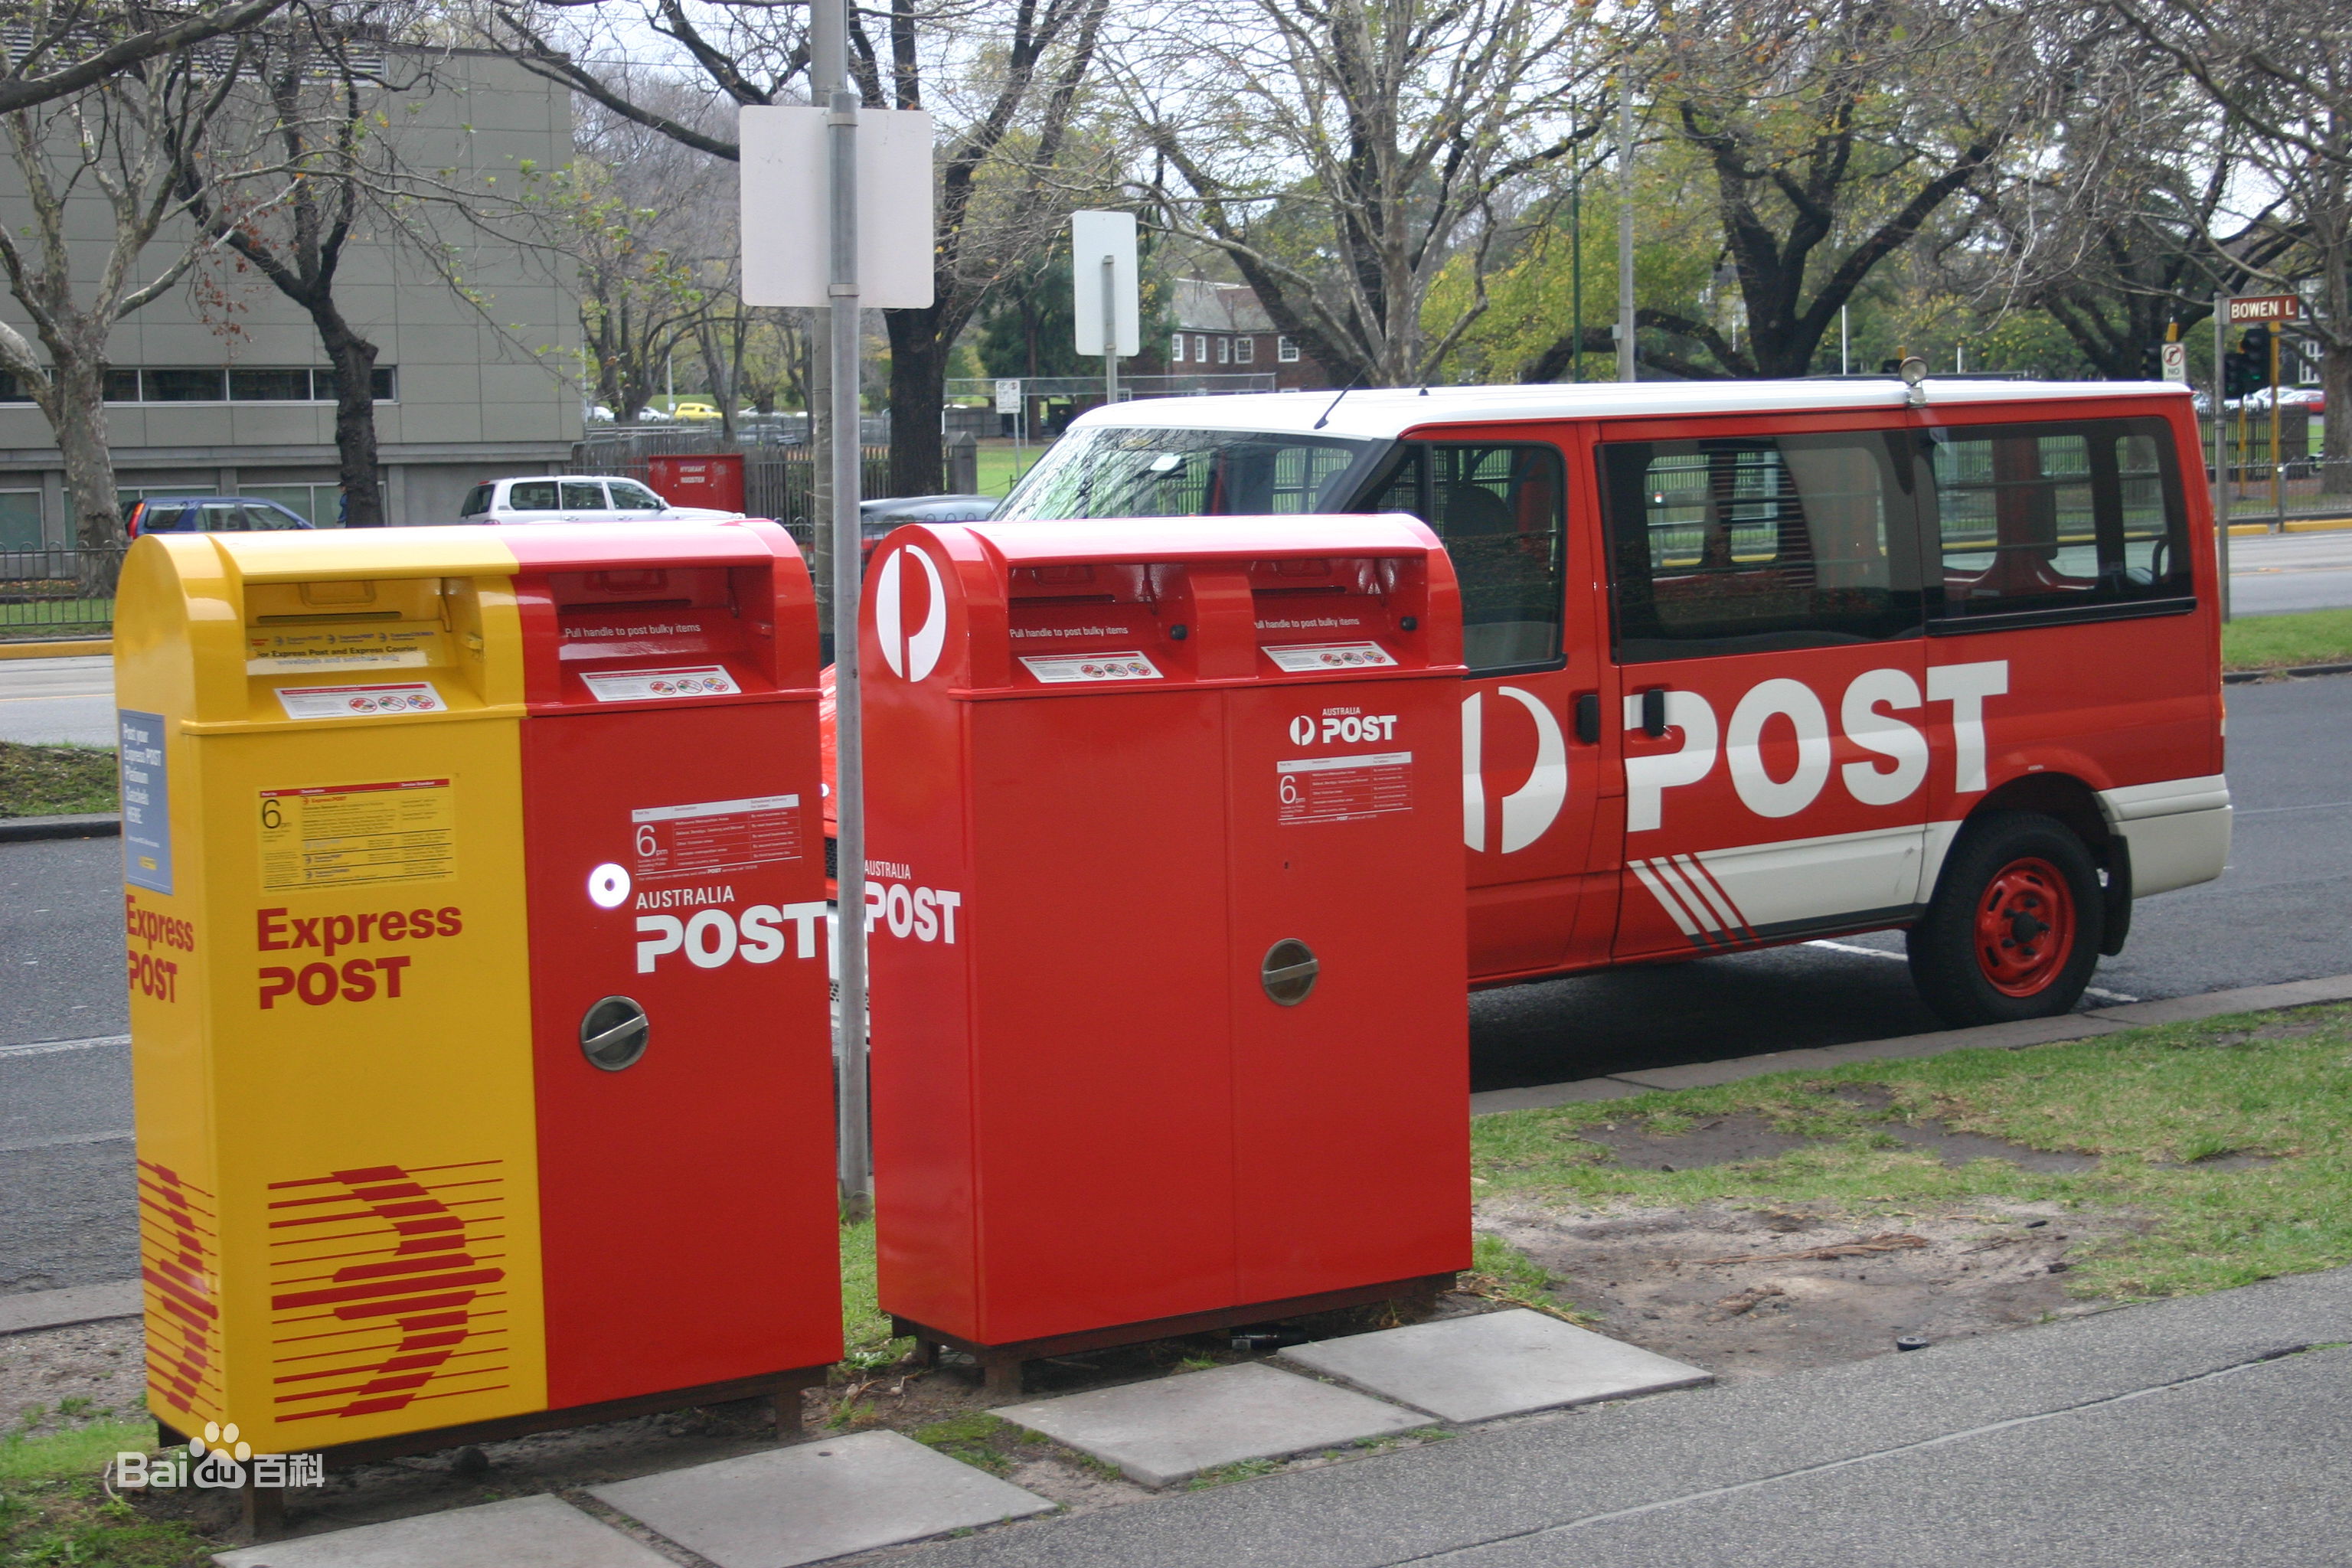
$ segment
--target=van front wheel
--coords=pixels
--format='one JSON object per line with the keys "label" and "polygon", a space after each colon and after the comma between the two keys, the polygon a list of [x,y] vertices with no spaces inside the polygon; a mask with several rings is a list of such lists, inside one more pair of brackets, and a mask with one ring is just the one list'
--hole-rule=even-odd
{"label": "van front wheel", "polygon": [[1907,933],[1908,959],[1916,988],[1931,1008],[1952,1025],[1962,1026],[2055,1016],[2068,1012],[2081,997],[2097,962],[2103,934],[2104,901],[2093,857],[2073,832],[2054,818],[2030,812],[2003,812],[1971,824],[1950,852],[1927,912]]}

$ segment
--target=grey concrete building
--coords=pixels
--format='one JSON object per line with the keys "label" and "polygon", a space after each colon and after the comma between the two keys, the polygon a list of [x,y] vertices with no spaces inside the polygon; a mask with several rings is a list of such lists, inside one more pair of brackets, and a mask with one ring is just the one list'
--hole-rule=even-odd
{"label": "grey concrete building", "polygon": [[[392,231],[362,232],[347,251],[337,294],[350,321],[379,347],[376,420],[389,521],[409,525],[452,521],[467,488],[482,478],[560,470],[580,434],[579,321],[569,261],[557,250],[504,241],[451,216],[436,225],[455,252],[441,265]],[[274,499],[325,527],[338,521],[332,395],[316,331],[307,316],[265,280],[231,264],[203,264],[175,289],[127,318],[110,339],[109,434],[122,501],[160,494],[228,493]],[[450,170],[452,185],[481,190],[487,205],[517,192],[525,163],[551,171],[571,162],[572,126],[568,94],[492,51],[452,50],[416,57],[430,67],[429,85],[388,108],[399,161],[413,170]],[[68,545],[72,530],[58,450],[47,420],[10,378],[0,377],[0,549]],[[14,162],[0,156],[0,221],[22,223],[26,199]],[[167,228],[150,252],[150,276],[187,230]],[[94,201],[78,217],[83,235],[102,239],[105,218]],[[22,308],[0,287],[0,316],[27,331]],[[454,289],[442,266],[457,270],[479,306]]]}

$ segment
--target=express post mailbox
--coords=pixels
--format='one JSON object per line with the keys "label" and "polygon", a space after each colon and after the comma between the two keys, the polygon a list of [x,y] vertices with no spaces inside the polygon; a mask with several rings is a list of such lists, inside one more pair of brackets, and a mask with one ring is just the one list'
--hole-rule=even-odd
{"label": "express post mailbox", "polygon": [[903,527],[875,552],[863,612],[873,1106],[880,1300],[903,1333],[973,1352],[1004,1387],[1036,1356],[1432,1290],[1469,1262],[1458,595],[1448,561],[1432,534],[1412,518],[1288,518]]}
{"label": "express post mailbox", "polygon": [[758,523],[143,537],[127,555],[117,607],[117,688],[141,801],[125,873],[151,1410],[179,1434],[228,1426],[261,1455],[323,1449],[353,1458],[765,1392],[789,1408],[840,1349],[818,800],[814,617],[806,569],[781,529]]}

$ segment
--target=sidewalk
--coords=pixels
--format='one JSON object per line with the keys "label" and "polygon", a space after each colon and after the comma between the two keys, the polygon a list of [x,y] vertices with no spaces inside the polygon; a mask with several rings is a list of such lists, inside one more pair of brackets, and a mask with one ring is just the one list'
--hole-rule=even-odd
{"label": "sidewalk", "polygon": [[1467,1433],[1441,1445],[1061,1520],[1023,1524],[893,1558],[926,1568],[1356,1568],[1433,1562],[1479,1568],[1558,1563],[1602,1568],[1738,1563],[1741,1568],[1820,1568],[1820,1564],[1987,1565],[2323,1564],[2352,1559],[2352,1286],[2349,1269],[2151,1305],[1756,1383],[1667,1395]]}

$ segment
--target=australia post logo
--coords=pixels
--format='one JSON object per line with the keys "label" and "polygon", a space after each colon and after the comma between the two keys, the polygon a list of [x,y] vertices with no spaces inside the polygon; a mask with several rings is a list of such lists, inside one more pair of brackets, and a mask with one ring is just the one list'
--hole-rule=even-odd
{"label": "australia post logo", "polygon": [[[910,544],[889,552],[877,572],[874,607],[875,632],[884,663],[892,673],[914,683],[927,679],[937,667],[945,643],[948,619],[946,598],[940,572],[927,552]],[[910,618],[908,599],[919,596],[919,607]],[[911,591],[918,574],[923,582],[919,595]]]}

